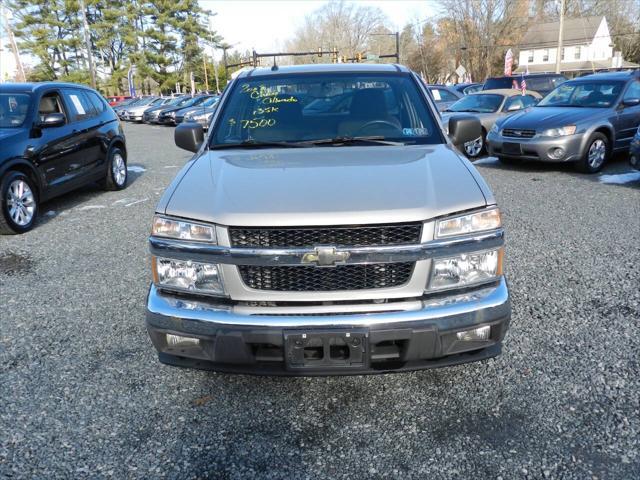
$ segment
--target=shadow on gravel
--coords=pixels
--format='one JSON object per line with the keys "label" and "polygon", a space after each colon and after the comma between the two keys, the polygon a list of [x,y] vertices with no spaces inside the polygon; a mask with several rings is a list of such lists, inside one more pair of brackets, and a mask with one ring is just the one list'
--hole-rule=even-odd
{"label": "shadow on gravel", "polygon": [[0,276],[10,276],[29,273],[32,271],[35,262],[27,255],[10,252],[0,252]]}
{"label": "shadow on gravel", "polygon": [[[39,226],[44,225],[61,214],[69,211],[79,206],[84,203],[92,201],[100,201],[101,197],[110,193],[102,188],[96,183],[92,183],[57,197],[56,197],[40,205],[40,213],[35,229]],[[133,170],[129,169],[128,174],[127,186],[125,189],[114,193],[126,194],[127,190],[143,175],[146,168],[137,164]]]}

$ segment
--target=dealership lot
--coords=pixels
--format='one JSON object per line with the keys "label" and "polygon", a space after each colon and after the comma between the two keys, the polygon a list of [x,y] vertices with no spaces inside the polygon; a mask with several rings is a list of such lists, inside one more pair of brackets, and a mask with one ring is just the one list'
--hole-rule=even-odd
{"label": "dealership lot", "polygon": [[477,166],[492,188],[503,211],[507,234],[507,275],[512,288],[513,318],[502,356],[488,362],[409,374],[337,378],[270,378],[226,375],[178,369],[159,364],[144,327],[144,301],[150,275],[146,241],[156,201],[189,155],[173,146],[173,128],[127,124],[130,186],[121,192],[104,192],[93,186],[42,205],[43,218],[33,231],[21,236],[0,237],[0,399],[0,477],[29,478],[111,477],[226,478],[350,478],[354,477],[425,478],[637,478],[640,474],[640,336],[637,331],[640,320],[640,172],[631,172],[626,158],[617,158],[599,175],[581,175],[564,165],[529,165],[507,168],[490,157],[479,161]]}

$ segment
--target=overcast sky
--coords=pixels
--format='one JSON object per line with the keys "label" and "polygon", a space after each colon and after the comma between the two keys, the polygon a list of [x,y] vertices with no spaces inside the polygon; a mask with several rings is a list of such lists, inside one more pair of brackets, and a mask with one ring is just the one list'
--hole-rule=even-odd
{"label": "overcast sky", "polygon": [[[214,19],[214,28],[230,44],[235,45],[235,49],[243,52],[254,48],[259,52],[272,51],[282,46],[286,40],[292,36],[298,26],[302,24],[304,17],[325,4],[327,0],[199,0],[202,7],[218,14]],[[431,0],[356,0],[359,4],[378,7],[387,15],[394,29],[399,30],[408,22],[426,18],[436,13]]]}

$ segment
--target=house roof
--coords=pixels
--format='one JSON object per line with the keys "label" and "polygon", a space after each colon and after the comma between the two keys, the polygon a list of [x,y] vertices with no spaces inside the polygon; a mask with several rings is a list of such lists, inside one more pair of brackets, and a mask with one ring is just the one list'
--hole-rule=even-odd
{"label": "house roof", "polygon": [[[581,71],[594,71],[612,68],[611,60],[596,60],[592,61],[561,62],[560,68],[562,72]],[[528,65],[529,73],[551,73],[555,72],[555,63],[549,64]],[[638,69],[640,66],[634,63],[623,60],[620,68]],[[513,73],[519,73],[526,72],[527,68],[527,65],[520,65]]]}
{"label": "house roof", "polygon": [[[563,45],[590,44],[595,36],[604,16],[594,16],[593,17],[565,19],[563,32]],[[521,49],[525,49],[539,47],[553,47],[557,46],[559,30],[559,22],[550,22],[532,26],[526,33],[521,43]]]}

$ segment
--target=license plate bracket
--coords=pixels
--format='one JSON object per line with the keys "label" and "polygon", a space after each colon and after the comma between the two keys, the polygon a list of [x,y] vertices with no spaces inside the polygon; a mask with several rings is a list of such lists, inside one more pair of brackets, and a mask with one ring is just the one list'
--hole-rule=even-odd
{"label": "license plate bracket", "polygon": [[342,369],[366,367],[368,362],[369,341],[369,333],[367,329],[328,329],[311,331],[297,330],[284,331],[285,359],[287,368],[292,370],[303,369],[322,369],[331,368]]}
{"label": "license plate bracket", "polygon": [[517,155],[521,155],[522,153],[522,147],[520,143],[504,142],[503,145],[502,149],[503,153],[508,154]]}

